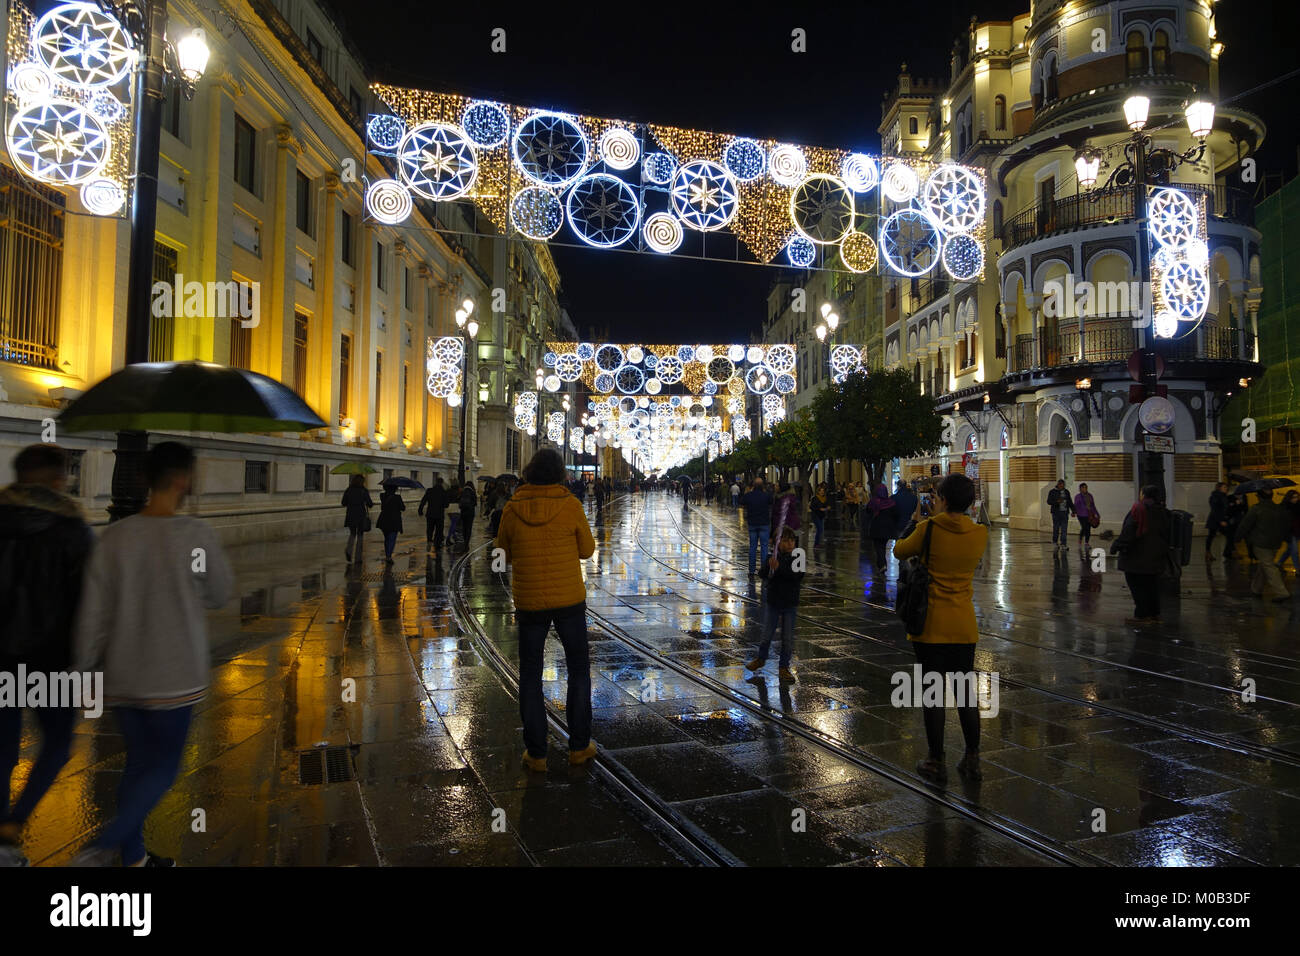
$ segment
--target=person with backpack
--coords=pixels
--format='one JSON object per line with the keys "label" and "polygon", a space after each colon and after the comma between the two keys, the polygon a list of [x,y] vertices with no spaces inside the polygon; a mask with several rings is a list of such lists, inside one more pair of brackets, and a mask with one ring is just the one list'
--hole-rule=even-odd
{"label": "person with backpack", "polygon": [[764,565],[764,575],[767,579],[764,594],[763,638],[756,657],[745,665],[748,670],[757,671],[765,665],[778,622],[781,629],[781,645],[778,676],[781,682],[790,682],[795,678],[790,668],[793,652],[794,628],[801,585],[806,572],[794,569],[795,532],[787,527],[783,532],[774,556],[776,563],[774,569]]}
{"label": "person with backpack", "polygon": [[389,565],[393,564],[392,556],[398,536],[403,530],[401,513],[405,508],[404,501],[394,485],[385,485],[380,497],[380,514],[375,526],[384,534],[385,562]]}
{"label": "person with backpack", "polygon": [[[798,488],[783,480],[779,485],[778,495],[772,500],[770,524],[772,542],[779,542],[787,528],[797,533],[801,528],[801,517],[802,503]],[[769,567],[775,567],[775,554],[769,560]]]}
{"label": "person with backpack", "polygon": [[461,488],[458,502],[459,506],[460,522],[465,549],[469,550],[473,524],[477,508],[478,500],[472,483],[468,481]]}
{"label": "person with backpack", "polygon": [[[944,674],[972,675],[963,682],[968,689],[974,686],[975,649],[979,634],[973,600],[973,576],[986,550],[989,527],[974,522],[966,513],[976,498],[975,483],[963,474],[950,474],[940,482],[935,493],[935,516],[919,521],[910,535],[894,544],[894,556],[900,560],[921,555],[930,577],[927,592],[928,607],[921,633],[908,633],[925,681],[944,685]],[[923,778],[941,784],[947,780],[944,751],[945,706],[942,700],[935,706],[925,705],[922,713],[929,753],[915,768]],[[977,700],[958,701],[957,711],[965,744],[965,754],[956,769],[964,778],[975,781],[982,779],[979,754],[980,727]]]}
{"label": "person with backpack", "polygon": [[1163,496],[1159,485],[1143,486],[1140,498],[1125,517],[1120,534],[1111,546],[1110,553],[1119,555],[1118,568],[1123,572],[1134,602],[1134,614],[1125,623],[1142,626],[1160,623],[1160,576],[1167,567],[1169,559],[1171,520],[1162,500]]}
{"label": "person with backpack", "polygon": [[[80,600],[84,571],[95,541],[78,504],[65,494],[67,463],[66,453],[53,444],[34,444],[20,451],[13,461],[16,482],[0,490],[0,605],[6,609],[0,621],[0,672],[15,674],[21,665],[30,673],[56,674],[69,671],[73,656],[73,627]],[[69,758],[77,710],[48,705],[29,709],[41,731],[41,744],[20,795],[10,803],[10,781],[19,761],[24,710],[0,704],[0,867],[27,865],[19,845],[27,821]]]}
{"label": "person with backpack", "polygon": [[417,515],[426,516],[426,541],[437,552],[441,550],[443,534],[444,516],[447,505],[447,490],[444,486],[442,476],[435,476],[434,485],[425,490],[418,507]]}
{"label": "person with backpack", "polygon": [[1046,503],[1053,524],[1052,542],[1055,548],[1064,549],[1068,548],[1068,518],[1075,513],[1075,507],[1067,488],[1065,481],[1062,479],[1057,481],[1055,486],[1048,492]]}
{"label": "person with backpack", "polygon": [[365,486],[365,475],[353,474],[343,495],[341,504],[345,509],[345,526],[350,532],[344,555],[348,564],[352,563],[354,552],[356,564],[362,563],[362,545],[364,532],[370,530],[371,522],[368,510],[375,505]]}
{"label": "person with backpack", "polygon": [[1079,544],[1081,548],[1086,546],[1090,541],[1091,530],[1100,520],[1092,494],[1088,492],[1088,487],[1086,483],[1080,483],[1078,493],[1074,498],[1074,512],[1079,522],[1080,528]]}

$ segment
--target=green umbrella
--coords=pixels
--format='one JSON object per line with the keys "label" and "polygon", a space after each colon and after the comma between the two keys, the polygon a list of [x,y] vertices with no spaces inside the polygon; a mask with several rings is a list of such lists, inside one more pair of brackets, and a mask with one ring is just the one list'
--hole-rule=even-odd
{"label": "green umbrella", "polygon": [[354,474],[367,475],[375,473],[377,469],[362,462],[353,461],[340,464],[331,469],[330,474]]}
{"label": "green umbrella", "polygon": [[328,427],[293,390],[268,377],[248,370],[192,361],[132,364],[110,375],[73,401],[59,416],[59,423],[69,431],[204,431],[225,433],[299,431]]}

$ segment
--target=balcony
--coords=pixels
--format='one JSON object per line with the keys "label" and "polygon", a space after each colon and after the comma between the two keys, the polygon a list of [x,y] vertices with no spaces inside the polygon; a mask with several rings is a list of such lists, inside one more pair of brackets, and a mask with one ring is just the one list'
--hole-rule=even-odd
{"label": "balcony", "polygon": [[[1038,202],[1003,223],[1001,235],[1004,250],[1008,251],[1016,247],[1054,234],[1088,226],[1110,225],[1134,220],[1133,190],[1125,187],[1099,190],[1056,198],[1048,202]],[[1179,184],[1178,188],[1192,195],[1203,194],[1207,201],[1207,216],[1210,224],[1217,220],[1249,226],[1254,226],[1254,200],[1251,195],[1235,187]]]}
{"label": "balcony", "polygon": [[[1007,351],[1007,375],[1022,377],[1058,369],[1072,369],[1078,366],[1125,362],[1140,343],[1139,330],[1132,327],[1130,319],[1119,321],[1094,322],[1081,332],[1075,327],[1054,333],[1041,332],[1038,336],[1020,335]],[[1204,327],[1177,341],[1157,343],[1156,348],[1167,362],[1254,362],[1256,336],[1244,329]]]}
{"label": "balcony", "polygon": [[912,314],[924,308],[940,298],[948,294],[950,285],[949,280],[913,277],[911,281],[909,296],[909,306]]}

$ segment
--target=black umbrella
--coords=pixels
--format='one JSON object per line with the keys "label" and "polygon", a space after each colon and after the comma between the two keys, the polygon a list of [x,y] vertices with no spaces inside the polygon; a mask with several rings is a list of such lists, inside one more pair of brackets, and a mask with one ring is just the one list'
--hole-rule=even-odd
{"label": "black umbrella", "polygon": [[383,487],[393,487],[422,489],[425,487],[422,483],[415,479],[403,476],[394,476],[386,479],[382,483]]}
{"label": "black umbrella", "polygon": [[201,362],[162,362],[128,365],[95,385],[65,408],[58,420],[68,431],[204,431],[229,433],[252,432],[303,431],[328,426],[296,393],[276,380],[248,370]]}
{"label": "black umbrella", "polygon": [[1240,495],[1257,493],[1261,490],[1295,486],[1295,482],[1288,478],[1264,478],[1245,482],[1237,486],[1233,494]]}

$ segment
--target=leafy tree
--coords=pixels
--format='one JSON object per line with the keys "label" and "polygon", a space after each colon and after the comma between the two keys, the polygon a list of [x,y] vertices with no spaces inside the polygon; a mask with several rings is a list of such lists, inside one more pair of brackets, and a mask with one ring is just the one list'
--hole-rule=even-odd
{"label": "leafy tree", "polygon": [[813,465],[827,456],[824,452],[819,429],[807,409],[801,409],[793,416],[776,423],[771,430],[770,439],[772,461],[777,467],[782,481],[786,480],[790,468],[797,468],[802,476],[809,474]]}
{"label": "leafy tree", "polygon": [[824,457],[856,459],[863,465],[871,489],[883,480],[888,462],[894,458],[908,458],[925,454],[940,446],[943,430],[942,418],[936,413],[931,398],[920,394],[909,372],[902,368],[891,371],[854,372],[840,384],[830,383],[818,393],[811,406]]}

